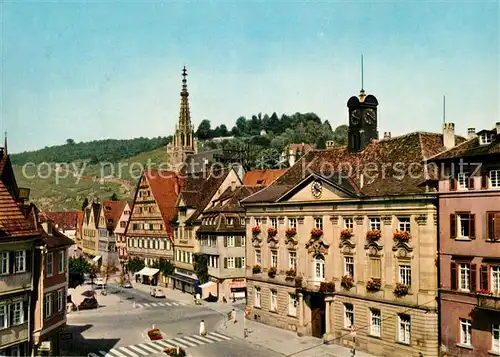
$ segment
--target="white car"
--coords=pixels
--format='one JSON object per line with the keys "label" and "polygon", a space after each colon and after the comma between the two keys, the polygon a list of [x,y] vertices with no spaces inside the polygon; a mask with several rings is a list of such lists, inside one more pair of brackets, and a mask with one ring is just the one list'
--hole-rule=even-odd
{"label": "white car", "polygon": [[165,298],[165,295],[162,289],[161,288],[154,287],[150,289],[150,294],[152,297],[161,298]]}

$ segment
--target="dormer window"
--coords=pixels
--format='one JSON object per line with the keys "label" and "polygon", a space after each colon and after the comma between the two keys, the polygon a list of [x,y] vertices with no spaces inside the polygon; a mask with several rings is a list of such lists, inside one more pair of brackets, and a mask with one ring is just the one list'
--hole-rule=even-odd
{"label": "dormer window", "polygon": [[479,141],[480,145],[486,145],[491,144],[491,143],[493,139],[493,135],[489,133],[481,133],[479,137]]}

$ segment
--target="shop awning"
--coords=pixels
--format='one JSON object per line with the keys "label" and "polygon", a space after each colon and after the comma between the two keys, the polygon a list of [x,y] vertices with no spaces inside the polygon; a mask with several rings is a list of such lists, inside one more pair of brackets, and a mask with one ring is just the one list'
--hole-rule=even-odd
{"label": "shop awning", "polygon": [[159,269],[147,267],[142,268],[144,269],[139,270],[141,271],[135,273],[134,275],[139,275],[152,277],[153,276],[159,272]]}
{"label": "shop awning", "polygon": [[175,274],[171,275],[171,277],[172,279],[182,281],[190,284],[194,284],[197,283],[197,280],[192,278],[188,277],[178,274]]}
{"label": "shop awning", "polygon": [[214,285],[215,285],[217,284],[211,281],[209,281],[205,283],[198,286],[202,289],[205,289],[210,287]]}
{"label": "shop awning", "polygon": [[92,260],[95,262],[99,261],[101,258],[101,256],[95,256]]}

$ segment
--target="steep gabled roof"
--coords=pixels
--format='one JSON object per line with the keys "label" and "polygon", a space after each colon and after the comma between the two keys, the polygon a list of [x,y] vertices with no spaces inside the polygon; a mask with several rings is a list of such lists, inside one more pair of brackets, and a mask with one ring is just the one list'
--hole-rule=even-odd
{"label": "steep gabled roof", "polygon": [[2,181],[0,181],[0,237],[21,237],[25,236],[30,238],[39,234],[33,222],[25,216],[25,215],[21,210],[18,203],[14,199]]}
{"label": "steep gabled roof", "polygon": [[124,200],[118,201],[103,201],[102,206],[104,210],[104,214],[106,222],[107,230],[114,230],[116,227],[126,205],[128,201]]}
{"label": "steep gabled roof", "polygon": [[[434,177],[434,173],[428,169],[428,165],[422,164],[426,159],[444,151],[442,134],[415,132],[409,134],[384,140],[374,140],[362,151],[358,153],[350,153],[346,146],[338,146],[325,150],[312,151],[308,153],[299,160],[270,186],[244,200],[243,203],[273,202],[313,173],[331,180],[334,176],[348,178],[351,185],[358,187],[360,195],[370,197],[426,193],[425,183]],[[460,143],[466,140],[460,137],[456,137],[456,142]]]}
{"label": "steep gabled roof", "polygon": [[79,211],[60,211],[58,212],[45,212],[46,217],[52,221],[57,224],[59,229],[68,230],[77,230],[77,219]]}
{"label": "steep gabled roof", "polygon": [[260,170],[255,170],[247,171],[244,176],[243,181],[243,185],[248,186],[255,186],[259,185],[264,186],[268,186],[280,176],[287,171],[285,169],[264,169]]}
{"label": "steep gabled roof", "polygon": [[171,223],[172,219],[176,216],[177,211],[176,204],[179,193],[184,185],[184,179],[174,172],[170,171],[151,169],[143,173],[148,183],[162,216],[166,231],[173,236],[173,229]]}
{"label": "steep gabled roof", "polygon": [[203,214],[207,213],[226,212],[245,212],[244,208],[240,205],[240,201],[249,196],[259,191],[264,187],[261,186],[239,186],[234,189],[229,186],[224,192],[218,199],[214,201],[214,204],[203,212]]}

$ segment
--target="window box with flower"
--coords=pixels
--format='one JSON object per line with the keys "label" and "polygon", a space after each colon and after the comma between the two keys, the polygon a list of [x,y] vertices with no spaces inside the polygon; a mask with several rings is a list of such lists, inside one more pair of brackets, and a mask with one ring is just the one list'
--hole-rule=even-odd
{"label": "window box with flower", "polygon": [[381,231],[379,230],[369,230],[366,235],[367,239],[373,241],[373,240],[377,240],[381,238]]}
{"label": "window box with flower", "polygon": [[288,238],[292,238],[296,236],[297,232],[296,228],[287,228],[285,232],[285,236]]}
{"label": "window box with flower", "polygon": [[318,239],[323,235],[323,231],[322,230],[317,228],[313,228],[311,231],[311,237],[314,239]]}
{"label": "window box with flower", "polygon": [[331,281],[326,281],[328,282],[322,282],[320,283],[319,292],[324,293],[331,293],[335,292],[335,282]]}
{"label": "window box with flower", "polygon": [[274,278],[276,276],[277,272],[277,268],[273,266],[268,269],[268,275],[270,278]]}
{"label": "window box with flower", "polygon": [[345,229],[341,231],[340,236],[341,239],[350,239],[353,235],[353,233],[351,229]]}
{"label": "window box with flower", "polygon": [[400,242],[407,242],[409,241],[411,237],[409,232],[396,230],[393,236],[394,239]]}
{"label": "window box with flower", "polygon": [[269,239],[270,238],[272,238],[276,236],[278,232],[277,229],[270,227],[267,231]]}
{"label": "window box with flower", "polygon": [[395,288],[394,291],[394,295],[400,297],[408,295],[409,291],[409,286],[405,284],[401,283],[397,283]]}
{"label": "window box with flower", "polygon": [[293,280],[296,276],[296,270],[292,268],[290,269],[288,269],[285,274],[286,274],[286,278],[284,279],[289,280]]}
{"label": "window box with flower", "polygon": [[257,235],[261,233],[261,227],[259,226],[254,226],[253,228],[252,226],[252,231],[253,235]]}
{"label": "window box with flower", "polygon": [[380,291],[382,284],[382,283],[380,278],[372,278],[366,283],[366,287],[367,291],[372,292]]}
{"label": "window box with flower", "polygon": [[261,266],[257,264],[256,264],[255,265],[254,264],[252,268],[252,272],[253,274],[257,274],[261,273]]}
{"label": "window box with flower", "polygon": [[341,286],[346,290],[350,290],[354,285],[354,280],[352,276],[348,275],[344,275],[341,280]]}

